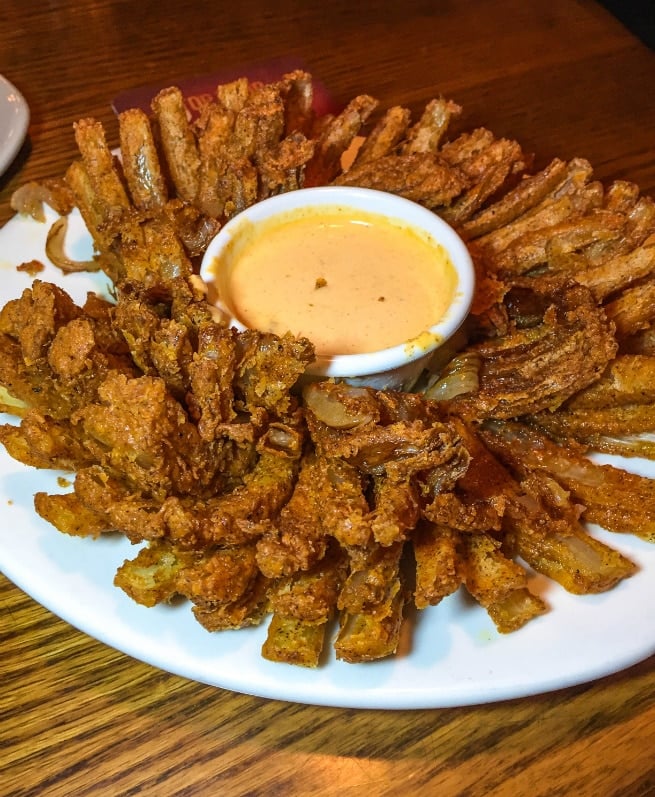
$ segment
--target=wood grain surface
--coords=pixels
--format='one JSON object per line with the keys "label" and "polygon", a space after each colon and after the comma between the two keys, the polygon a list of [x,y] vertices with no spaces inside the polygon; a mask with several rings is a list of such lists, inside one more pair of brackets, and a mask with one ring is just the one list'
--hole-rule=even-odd
{"label": "wood grain surface", "polygon": [[[174,795],[406,795],[630,797],[655,794],[655,658],[597,682],[531,698],[459,709],[384,712],[321,708],[253,698],[194,683],[133,660],[76,631],[0,576],[0,796]],[[3,0],[0,12],[0,72],[23,92],[32,110],[29,136],[14,164],[0,180],[0,224],[12,216],[9,201],[12,191],[25,181],[61,175],[76,153],[71,125],[82,116],[94,116],[106,124],[113,146],[118,134],[110,101],[125,89],[146,84],[169,85],[182,78],[278,57],[294,58],[325,83],[339,103],[363,91],[376,96],[384,107],[401,102],[416,111],[434,96],[445,95],[464,106],[463,126],[483,125],[520,141],[542,164],[553,156],[589,158],[600,180],[623,178],[637,182],[645,193],[655,193],[655,54],[592,0],[454,2],[425,0],[347,2],[343,0],[221,3],[162,0],[95,0]],[[655,608],[644,606],[644,622],[655,622]]]}

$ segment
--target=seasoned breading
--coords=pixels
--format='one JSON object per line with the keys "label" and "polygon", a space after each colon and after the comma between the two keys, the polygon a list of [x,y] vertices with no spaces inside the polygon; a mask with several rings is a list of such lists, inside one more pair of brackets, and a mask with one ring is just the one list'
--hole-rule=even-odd
{"label": "seasoned breading", "polygon": [[[516,286],[527,291],[531,300],[530,309],[536,310],[538,322],[512,329],[507,334],[478,342],[471,347],[482,357],[478,390],[455,397],[449,404],[452,411],[470,418],[509,418],[546,409],[554,410],[577,392],[596,381],[616,354],[617,348],[612,326],[587,289],[572,281],[544,277],[515,282]],[[505,301],[508,305],[513,298],[508,294]]]}
{"label": "seasoned breading", "polygon": [[170,176],[177,194],[186,201],[193,202],[198,194],[199,184],[200,158],[196,141],[188,121],[181,91],[176,87],[170,87],[159,92],[152,101],[152,108],[158,127],[161,143],[170,172]]}
{"label": "seasoned breading", "polygon": [[109,237],[124,220],[130,209],[131,204],[112,155],[106,141],[105,131],[101,123],[94,119],[86,118],[78,121],[74,126],[75,138],[82,157],[93,196],[93,204],[99,215],[99,221]]}
{"label": "seasoned breading", "polygon": [[138,210],[150,211],[162,209],[168,199],[168,192],[158,155],[149,118],[142,109],[127,109],[119,115],[119,134],[123,171],[132,201]]}
{"label": "seasoned breading", "polygon": [[367,95],[360,95],[352,100],[340,114],[329,121],[322,130],[318,138],[314,155],[307,165],[305,173],[305,186],[309,187],[329,184],[339,174],[342,155],[346,152],[365,123],[378,105],[378,101]]}
{"label": "seasoned breading", "polygon": [[263,533],[257,543],[257,562],[262,573],[270,578],[286,577],[299,571],[308,571],[324,558],[328,545],[328,537],[322,521],[323,510],[321,503],[324,499],[323,493],[315,488],[318,475],[318,466],[314,459],[310,458],[302,462],[291,496],[275,520],[268,521],[263,528]]}
{"label": "seasoned breading", "polygon": [[[394,153],[396,147],[406,136],[411,117],[410,111],[400,106],[394,106],[386,111],[382,117],[364,139],[355,156],[353,164],[358,166],[366,162],[370,162]],[[421,151],[420,145],[417,150],[408,149],[412,151]]]}
{"label": "seasoned breading", "polygon": [[461,107],[452,101],[441,98],[435,98],[427,103],[420,118],[407,133],[400,150],[405,154],[414,153],[436,151],[439,147],[446,134],[452,118],[460,115],[462,111]]}
{"label": "seasoned breading", "polygon": [[523,566],[504,555],[501,549],[501,543],[489,534],[463,534],[460,539],[464,584],[473,597],[486,608],[500,632],[505,633],[515,630],[527,620],[547,610],[545,602],[538,597],[531,594],[528,588],[528,574]]}
{"label": "seasoned breading", "polygon": [[431,208],[436,208],[449,205],[470,183],[458,167],[446,163],[440,155],[429,152],[427,153],[393,154],[380,157],[374,161],[365,161],[359,164],[355,164],[346,172],[334,179],[336,185],[365,187],[396,194]]}
{"label": "seasoned breading", "polygon": [[284,75],[278,86],[281,95],[284,101],[284,108],[285,120],[284,131],[287,136],[297,133],[307,136],[311,135],[315,115],[313,105],[314,94],[312,76],[303,70],[296,70]]}
{"label": "seasoned breading", "polygon": [[424,521],[418,525],[413,541],[415,568],[414,604],[419,610],[431,605],[438,605],[443,598],[455,592],[463,582],[463,563],[460,551],[460,533],[450,526]]}
{"label": "seasoned breading", "polygon": [[523,476],[534,473],[545,474],[563,487],[582,508],[582,517],[588,521],[620,533],[631,533],[651,541],[655,541],[655,483],[651,480],[608,465],[599,465],[591,462],[579,453],[556,445],[536,430],[514,422],[491,422],[482,433],[484,439],[500,457]]}
{"label": "seasoned breading", "polygon": [[[589,448],[655,457],[655,445],[634,435],[654,428],[655,203],[627,180],[601,185],[586,159],[554,160],[537,173],[519,143],[481,127],[451,135],[451,121],[462,109],[448,98],[431,99],[413,124],[409,108],[393,107],[374,119],[378,101],[363,93],[334,115],[314,116],[312,75],[297,69],[268,85],[241,78],[219,87],[198,121],[188,122],[180,88],[165,89],[154,98],[151,115],[132,109],[119,115],[120,159],[113,156],[99,121],[85,118],[74,127],[80,155],[61,181],[16,192],[15,205],[38,216],[43,200],[65,213],[74,199],[97,250],[88,268],[102,268],[113,282],[114,302],[91,296],[79,308],[60,288],[39,281],[0,311],[0,384],[8,394],[1,406],[21,418],[20,425],[0,425],[0,440],[13,457],[30,466],[75,472],[71,493],[35,496],[35,511],[63,533],[85,536],[117,531],[142,548],[116,574],[115,584],[145,607],[182,596],[207,631],[242,628],[270,618],[262,655],[271,660],[316,668],[325,655],[333,623],[340,625],[333,652],[345,662],[369,662],[398,652],[405,606],[423,609],[464,587],[502,633],[514,631],[546,610],[543,599],[529,590],[527,565],[576,594],[607,590],[636,571],[632,561],[590,535],[584,521],[655,540],[653,481],[593,463],[582,454]],[[444,217],[467,239],[478,281],[470,319],[411,392],[373,390],[333,381],[311,382],[304,373],[316,356],[311,340],[253,330],[239,332],[215,319],[195,273],[209,241],[228,219],[257,201],[282,192],[326,184],[365,186],[406,196]]]}

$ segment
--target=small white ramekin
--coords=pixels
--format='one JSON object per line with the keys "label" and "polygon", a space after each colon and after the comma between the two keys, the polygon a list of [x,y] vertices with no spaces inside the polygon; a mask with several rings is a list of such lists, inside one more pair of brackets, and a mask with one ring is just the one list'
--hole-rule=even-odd
{"label": "small white ramekin", "polygon": [[435,352],[457,332],[467,316],[472,302],[475,281],[473,264],[466,245],[453,229],[435,213],[418,204],[393,194],[364,188],[330,186],[296,190],[269,198],[247,208],[224,225],[208,246],[201,263],[200,276],[207,285],[209,299],[221,312],[226,322],[240,330],[246,329],[230,310],[229,300],[216,292],[217,264],[228,247],[241,235],[250,233],[253,227],[276,216],[309,207],[348,208],[381,216],[417,229],[443,247],[448,254],[456,275],[456,284],[452,301],[441,320],[416,338],[388,348],[368,353],[320,356],[307,369],[307,379],[336,378],[358,385],[366,385],[379,389],[408,389],[428,365]]}

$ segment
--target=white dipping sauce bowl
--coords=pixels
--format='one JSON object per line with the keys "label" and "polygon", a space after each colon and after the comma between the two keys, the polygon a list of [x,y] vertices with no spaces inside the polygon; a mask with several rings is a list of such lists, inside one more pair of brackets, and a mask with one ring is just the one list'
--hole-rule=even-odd
{"label": "white dipping sauce bowl", "polygon": [[381,389],[410,389],[438,350],[456,333],[468,315],[472,301],[475,281],[473,264],[467,247],[452,227],[433,212],[416,203],[393,194],[365,188],[330,186],[295,190],[266,199],[245,209],[223,226],[208,246],[201,263],[200,276],[208,288],[208,299],[221,313],[226,323],[242,331],[246,328],[236,316],[227,293],[228,277],[220,271],[230,268],[229,256],[239,236],[251,234],[254,226],[272,220],[277,216],[306,208],[319,209],[322,205],[328,210],[336,206],[377,215],[415,229],[442,247],[448,255],[456,276],[456,283],[451,303],[440,320],[416,338],[374,352],[317,356],[316,361],[307,367],[306,380],[333,378],[353,384]]}

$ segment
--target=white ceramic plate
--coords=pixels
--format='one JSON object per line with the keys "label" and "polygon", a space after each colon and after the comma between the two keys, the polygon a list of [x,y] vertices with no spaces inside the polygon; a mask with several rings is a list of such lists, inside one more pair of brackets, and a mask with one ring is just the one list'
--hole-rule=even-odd
{"label": "white ceramic plate", "polygon": [[7,79],[0,75],[0,175],[2,175],[11,164],[18,152],[25,138],[29,122],[29,109],[25,100],[21,94]]}
{"label": "white ceramic plate", "polygon": [[[267,662],[259,654],[266,627],[210,634],[195,621],[187,604],[147,609],[136,604],[111,584],[117,566],[137,551],[117,535],[95,540],[67,537],[39,519],[33,509],[33,493],[40,490],[55,492],[67,489],[56,479],[63,474],[36,471],[12,461],[2,449],[0,453],[0,566],[6,575],[36,600],[82,631],[136,658],[173,673],[230,690],[289,701],[347,707],[400,709],[458,706],[532,695],[588,681],[623,669],[655,653],[655,628],[650,609],[655,603],[655,547],[632,537],[613,535],[597,529],[595,533],[633,559],[641,570],[609,593],[576,598],[545,579],[536,576],[532,585],[548,602],[552,610],[511,635],[499,635],[484,611],[460,592],[421,614],[407,627],[400,655],[393,659],[364,665],[338,663],[332,653],[316,671]],[[16,297],[31,283],[27,274],[15,271],[15,265],[33,258],[42,258],[47,225],[16,217],[0,230],[0,300]],[[60,283],[80,302],[91,288],[105,289],[104,279],[87,275],[63,276],[50,267],[39,277]],[[90,243],[79,217],[73,213],[69,254],[82,259],[90,253]],[[655,467],[649,462],[631,461],[630,467],[655,478]]]}

